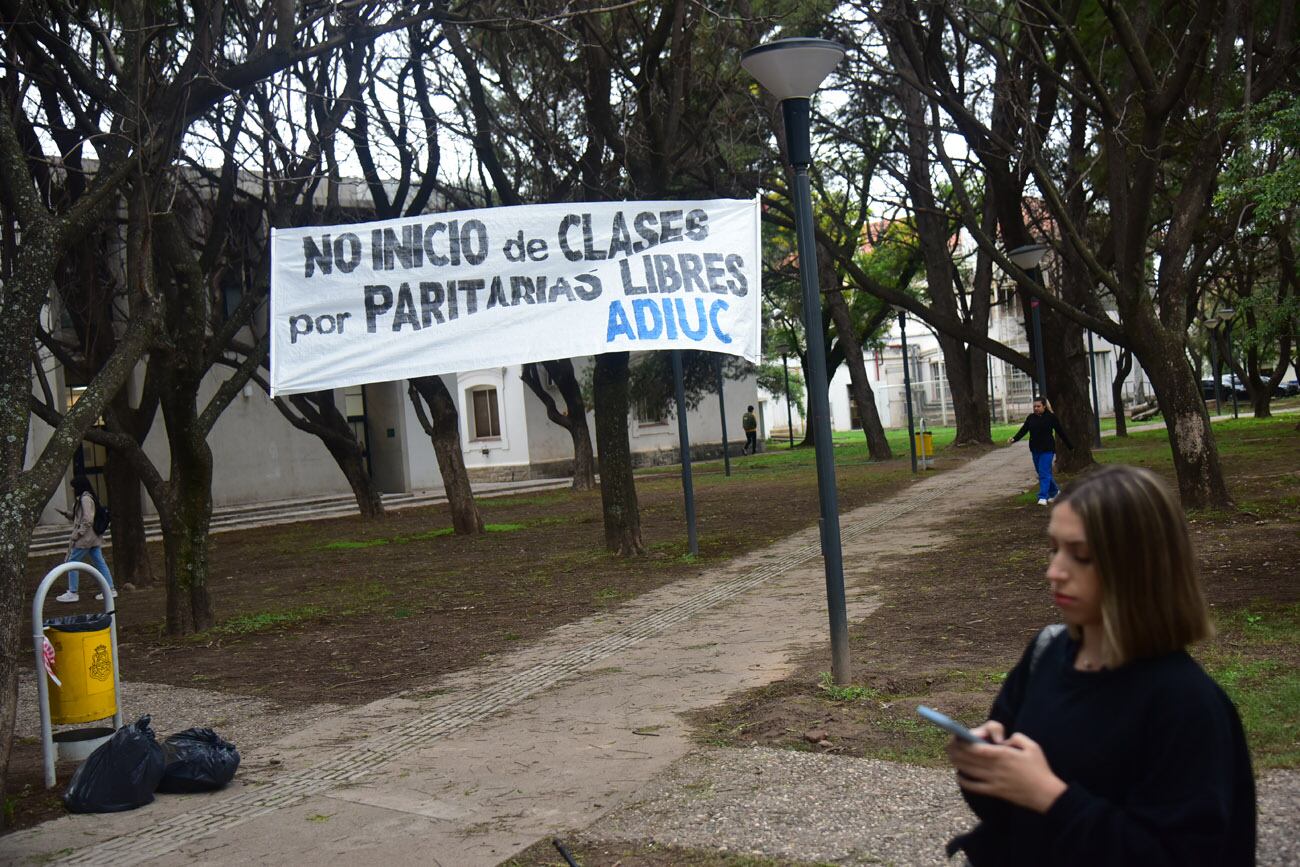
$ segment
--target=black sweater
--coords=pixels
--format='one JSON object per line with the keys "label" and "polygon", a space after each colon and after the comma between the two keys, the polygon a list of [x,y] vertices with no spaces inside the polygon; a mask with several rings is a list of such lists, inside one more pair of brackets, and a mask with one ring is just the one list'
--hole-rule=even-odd
{"label": "black sweater", "polygon": [[1254,864],[1255,836],[1254,780],[1241,724],[1232,702],[1185,651],[1133,662],[1114,671],[1080,672],[1072,667],[1078,644],[1064,632],[1053,641],[1030,672],[1031,646],[1007,679],[989,714],[1011,733],[1020,732],[1039,743],[1054,773],[1068,785],[1067,790],[1041,815],[999,799],[967,794],[965,798],[982,821],[974,831],[953,841],[975,865],[1215,865],[1219,867]]}
{"label": "black sweater", "polygon": [[1028,432],[1030,436],[1030,450],[1037,452],[1055,452],[1055,442],[1053,438],[1053,432],[1060,436],[1062,440],[1070,449],[1074,448],[1070,440],[1061,427],[1055,415],[1049,410],[1045,410],[1042,414],[1032,413],[1028,416],[1021,428],[1012,439],[1017,442]]}

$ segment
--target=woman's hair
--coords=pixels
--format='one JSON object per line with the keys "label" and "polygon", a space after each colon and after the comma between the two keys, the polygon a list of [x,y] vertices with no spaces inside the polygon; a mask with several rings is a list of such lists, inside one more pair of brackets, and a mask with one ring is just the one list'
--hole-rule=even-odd
{"label": "woman's hair", "polygon": [[1199,579],[1184,514],[1178,500],[1157,476],[1148,470],[1113,464],[1082,477],[1062,494],[1060,503],[1067,503],[1081,518],[1101,583],[1102,649],[1105,664],[1113,668],[1131,661],[1176,651],[1212,635],[1213,629]]}
{"label": "woman's hair", "polygon": [[84,475],[75,475],[71,481],[71,487],[78,498],[88,492],[93,494],[93,488],[88,478]]}

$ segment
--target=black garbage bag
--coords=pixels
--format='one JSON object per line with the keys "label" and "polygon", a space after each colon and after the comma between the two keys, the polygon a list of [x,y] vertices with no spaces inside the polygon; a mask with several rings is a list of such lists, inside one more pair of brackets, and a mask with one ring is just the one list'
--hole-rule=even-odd
{"label": "black garbage bag", "polygon": [[151,803],[164,768],[164,754],[150,725],[151,717],[145,714],[134,723],[122,726],[109,740],[94,751],[74,773],[63,796],[64,804],[73,813],[100,813],[130,810]]}
{"label": "black garbage bag", "polygon": [[240,763],[240,755],[233,744],[225,740],[209,728],[191,728],[166,737],[162,746],[166,762],[158,791],[172,793],[186,793],[213,790],[223,787],[232,779]]}

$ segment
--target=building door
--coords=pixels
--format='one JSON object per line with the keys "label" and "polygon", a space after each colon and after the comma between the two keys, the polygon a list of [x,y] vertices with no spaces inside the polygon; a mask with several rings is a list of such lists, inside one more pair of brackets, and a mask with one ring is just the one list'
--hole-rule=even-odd
{"label": "building door", "polygon": [[[109,506],[107,480],[103,472],[108,460],[107,448],[84,440],[73,458],[73,474],[86,476],[101,504]],[[87,388],[84,386],[69,386],[67,408],[70,410]],[[98,419],[95,427],[103,427],[102,419]]]}
{"label": "building door", "polygon": [[344,413],[356,439],[361,446],[364,457],[367,474],[373,477],[373,470],[371,462],[371,454],[367,424],[365,385],[356,385],[344,389]]}

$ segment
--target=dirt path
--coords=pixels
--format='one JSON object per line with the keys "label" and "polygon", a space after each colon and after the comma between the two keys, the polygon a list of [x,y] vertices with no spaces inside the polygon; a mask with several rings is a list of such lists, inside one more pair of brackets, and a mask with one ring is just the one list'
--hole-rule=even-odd
{"label": "dirt path", "polygon": [[[618,609],[554,630],[532,646],[378,702],[325,718],[266,749],[251,751],[238,786],[210,796],[163,796],[152,806],[126,814],[66,817],[5,838],[5,857],[30,863],[203,864],[300,860],[306,852],[325,865],[385,860],[397,863],[494,864],[550,832],[586,825],[644,791],[653,778],[691,750],[681,713],[713,704],[731,692],[775,681],[788,673],[796,652],[825,643],[826,621],[822,568],[815,527],[719,568],[653,591]],[[999,449],[958,469],[922,480],[886,501],[842,516],[850,621],[872,611],[878,563],[900,554],[942,545],[946,525],[971,506],[1026,490],[1033,475],[1023,449]]]}

